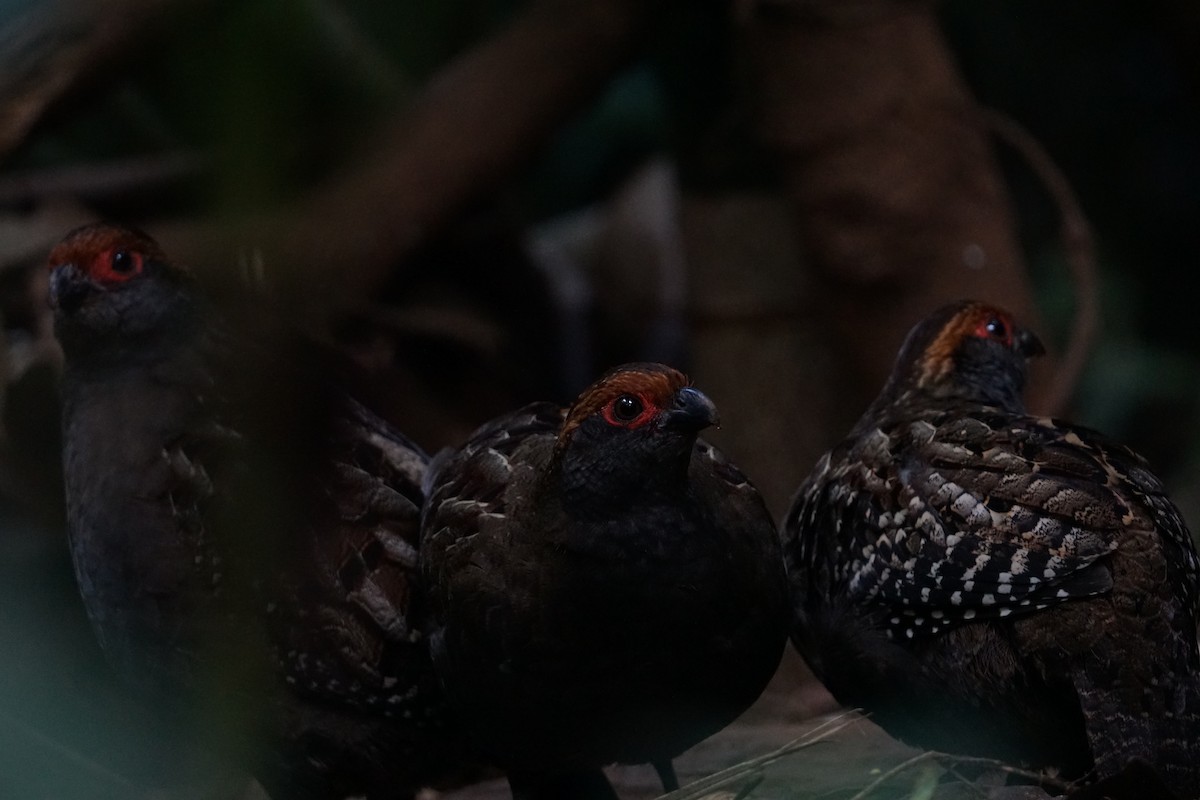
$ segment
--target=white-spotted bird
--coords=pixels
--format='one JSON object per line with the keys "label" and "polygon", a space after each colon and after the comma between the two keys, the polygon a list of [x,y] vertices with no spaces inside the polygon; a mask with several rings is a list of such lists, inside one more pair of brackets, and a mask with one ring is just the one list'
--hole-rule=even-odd
{"label": "white-spotted bird", "polygon": [[1184,797],[1200,796],[1200,654],[1197,649],[1198,560],[1192,537],[1160,481],[1138,454],[1090,429],[1026,413],[1022,398],[1028,360],[1044,350],[1038,339],[1000,308],[967,300],[935,311],[910,331],[883,390],[846,437],[823,457],[800,488],[782,530],[795,611],[792,641],[840,703],[865,708],[885,729],[917,746],[986,755],[1059,770],[1069,778],[1113,775],[1135,757],[1149,763]]}

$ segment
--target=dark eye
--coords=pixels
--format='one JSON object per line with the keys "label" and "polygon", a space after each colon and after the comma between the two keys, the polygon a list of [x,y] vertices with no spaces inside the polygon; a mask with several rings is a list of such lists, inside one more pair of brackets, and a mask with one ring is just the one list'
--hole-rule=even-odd
{"label": "dark eye", "polygon": [[137,266],[137,259],[130,251],[124,250],[116,250],[111,257],[111,268],[113,272],[120,274],[127,274],[133,272]]}
{"label": "dark eye", "polygon": [[995,317],[991,317],[985,324],[985,329],[990,336],[997,339],[1004,340],[1008,338],[1008,328],[1004,321]]}
{"label": "dark eye", "polygon": [[635,395],[623,394],[613,401],[612,409],[613,417],[617,420],[623,422],[630,422],[638,418],[642,413],[644,409],[643,403]]}

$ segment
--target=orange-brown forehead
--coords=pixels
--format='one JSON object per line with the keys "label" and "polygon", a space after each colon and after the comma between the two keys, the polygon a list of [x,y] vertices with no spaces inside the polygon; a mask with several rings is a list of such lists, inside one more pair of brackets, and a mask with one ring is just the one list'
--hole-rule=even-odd
{"label": "orange-brown forehead", "polygon": [[100,254],[114,250],[123,249],[139,252],[148,259],[161,261],[164,257],[155,243],[133,232],[119,228],[104,226],[95,226],[80,230],[70,235],[51,250],[48,260],[50,268],[71,262],[83,268]]}
{"label": "orange-brown forehead", "polygon": [[919,365],[919,382],[923,384],[929,381],[935,381],[945,376],[953,367],[953,355],[966,338],[976,336],[981,325],[988,319],[999,318],[1011,326],[1011,319],[1008,313],[1000,309],[980,303],[976,303],[965,307],[948,321],[925,349]]}
{"label": "orange-brown forehead", "polygon": [[673,369],[664,368],[660,370],[619,371],[609,375],[594,384],[576,401],[564,423],[563,434],[567,434],[588,417],[604,408],[609,402],[624,394],[634,394],[658,405],[665,405],[678,390],[689,384],[685,374]]}

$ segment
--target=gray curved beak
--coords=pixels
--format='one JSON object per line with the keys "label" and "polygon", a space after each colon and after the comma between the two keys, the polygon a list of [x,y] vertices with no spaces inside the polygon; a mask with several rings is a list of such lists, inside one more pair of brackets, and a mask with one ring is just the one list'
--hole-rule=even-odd
{"label": "gray curved beak", "polygon": [[1026,358],[1030,358],[1044,355],[1046,352],[1045,347],[1037,335],[1028,330],[1020,329],[1016,335],[1014,344],[1018,352]]}
{"label": "gray curved beak", "polygon": [[84,276],[74,264],[69,263],[57,266],[51,271],[49,283],[49,303],[52,308],[68,313],[77,309],[94,289],[94,284]]}
{"label": "gray curved beak", "polygon": [[719,426],[719,416],[715,404],[703,393],[692,387],[685,387],[676,393],[674,405],[667,414],[668,424],[673,427],[684,430],[697,432],[713,425]]}

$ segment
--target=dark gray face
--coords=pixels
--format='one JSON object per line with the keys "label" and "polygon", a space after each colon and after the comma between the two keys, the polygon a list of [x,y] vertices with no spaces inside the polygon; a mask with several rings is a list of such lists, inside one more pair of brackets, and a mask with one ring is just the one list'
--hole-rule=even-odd
{"label": "dark gray face", "polygon": [[599,502],[615,507],[644,495],[678,490],[684,484],[693,446],[700,431],[718,421],[715,405],[701,392],[687,385],[683,375],[668,369],[652,369],[646,365],[632,365],[614,372],[585,392],[572,408],[560,437],[560,475],[563,494],[581,503]]}
{"label": "dark gray face", "polygon": [[123,342],[131,344],[150,338],[169,337],[171,332],[186,326],[190,319],[193,302],[183,283],[164,275],[145,273],[125,283],[114,285],[99,284],[70,263],[55,268],[51,275],[50,303],[54,308],[55,332],[68,357],[79,350]]}
{"label": "dark gray face", "polygon": [[50,254],[50,303],[54,310],[55,332],[69,360],[76,353],[128,345],[135,346],[148,339],[169,337],[172,331],[187,328],[193,306],[190,278],[182,271],[167,264],[156,244],[142,233],[115,226],[93,225],[73,231]]}
{"label": "dark gray face", "polygon": [[1008,312],[994,306],[973,301],[962,301],[939,309],[914,326],[900,351],[892,374],[879,402],[885,404],[906,395],[947,398],[998,406],[1016,412],[1024,410],[1021,395],[1026,380],[1028,359],[1045,353],[1042,344],[1033,333],[1017,325]]}

